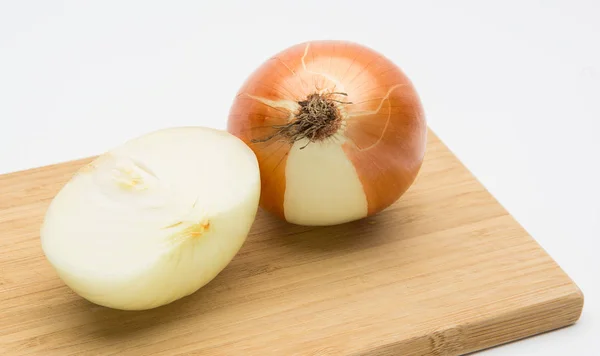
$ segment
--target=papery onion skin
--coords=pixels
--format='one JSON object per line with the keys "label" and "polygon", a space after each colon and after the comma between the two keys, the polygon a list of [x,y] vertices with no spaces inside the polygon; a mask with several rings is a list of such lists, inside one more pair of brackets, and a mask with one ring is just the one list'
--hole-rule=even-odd
{"label": "papery onion skin", "polygon": [[[328,40],[301,43],[281,51],[258,67],[249,77],[238,91],[230,110],[227,129],[250,146],[257,156],[260,165],[262,184],[260,206],[287,222],[304,225],[331,225],[348,222],[376,214],[388,207],[399,199],[413,183],[423,163],[427,138],[427,126],[422,104],[413,84],[396,64],[378,52],[357,43]],[[340,120],[333,127],[335,134],[319,139],[303,138],[296,142],[281,134],[272,138],[278,127],[298,120],[299,103],[316,93],[326,94],[337,104]]]}
{"label": "papery onion skin", "polygon": [[139,310],[155,308],[172,302],[193,293],[216,277],[230,262],[246,240],[258,209],[260,190],[260,176],[256,156],[242,141],[225,131],[202,127],[184,127],[158,130],[133,139],[103,154],[81,169],[62,187],[47,209],[40,232],[43,251],[61,279],[77,294],[96,304],[116,309]]}

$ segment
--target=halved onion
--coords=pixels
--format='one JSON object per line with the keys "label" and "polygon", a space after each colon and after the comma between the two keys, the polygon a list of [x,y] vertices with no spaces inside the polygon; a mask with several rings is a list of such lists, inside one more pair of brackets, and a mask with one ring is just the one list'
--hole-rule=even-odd
{"label": "halved onion", "polygon": [[354,43],[339,41],[315,41],[296,45],[282,51],[261,65],[247,80],[238,92],[230,111],[228,130],[248,144],[258,157],[262,181],[261,207],[292,223],[304,225],[331,225],[347,222],[378,213],[399,199],[415,180],[424,158],[427,130],[423,109],[415,88],[400,68],[389,59],[369,48]]}
{"label": "halved onion", "polygon": [[150,133],[129,141],[100,156],[87,166],[82,168],[58,193],[48,208],[41,231],[42,246],[47,257],[65,283],[81,296],[97,304],[113,308],[132,310],[149,309],[169,303],[194,292],[212,280],[232,259],[244,242],[257,212],[260,193],[260,175],[255,155],[241,140],[224,131],[199,127],[165,129]]}

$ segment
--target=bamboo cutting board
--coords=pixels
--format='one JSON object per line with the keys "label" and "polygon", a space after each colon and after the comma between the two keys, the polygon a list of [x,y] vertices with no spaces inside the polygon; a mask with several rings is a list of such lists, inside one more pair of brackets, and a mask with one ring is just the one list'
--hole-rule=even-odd
{"label": "bamboo cutting board", "polygon": [[458,355],[490,347],[572,324],[579,318],[583,303],[583,294],[564,272],[471,175],[436,136],[430,133],[427,157],[417,181],[399,202],[375,217],[339,226],[320,228],[291,226],[260,212],[245,245],[229,266],[214,280],[195,294],[167,306],[143,312],[124,312],[96,306],[75,295],[59,280],[42,254],[38,232],[42,217],[50,200],[75,171],[91,159],[71,162],[0,176],[0,355],[340,355]]}

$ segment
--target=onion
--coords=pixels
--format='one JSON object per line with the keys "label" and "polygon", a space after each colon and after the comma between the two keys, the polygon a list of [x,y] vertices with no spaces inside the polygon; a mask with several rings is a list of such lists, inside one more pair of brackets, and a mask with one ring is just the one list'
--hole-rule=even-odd
{"label": "onion", "polygon": [[296,45],[282,51],[262,64],[246,81],[240,89],[231,107],[227,129],[250,146],[258,158],[262,182],[260,207],[289,222],[302,225],[332,225],[356,220],[378,213],[399,199],[413,183],[423,162],[427,136],[426,122],[419,97],[407,76],[389,59],[369,48],[353,43],[338,41],[315,41]]}
{"label": "onion", "polygon": [[260,194],[260,177],[256,156],[242,141],[225,131],[200,127],[159,130],[131,140],[100,156],[77,172],[58,193],[49,206],[41,230],[41,240],[44,253],[64,282],[78,294],[96,304],[118,309],[133,310],[149,309],[169,303],[194,292],[212,280],[232,259],[244,242],[257,213]]}

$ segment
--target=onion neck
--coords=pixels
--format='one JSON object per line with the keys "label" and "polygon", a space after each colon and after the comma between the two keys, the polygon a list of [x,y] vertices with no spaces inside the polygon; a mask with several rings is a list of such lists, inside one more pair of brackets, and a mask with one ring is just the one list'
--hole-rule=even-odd
{"label": "onion neck", "polygon": [[275,133],[265,138],[261,139],[253,140],[253,142],[265,142],[274,138],[282,138],[287,140],[292,144],[297,141],[307,139],[307,144],[300,148],[302,149],[312,142],[320,142],[336,134],[342,125],[343,116],[339,109],[341,105],[351,103],[335,99],[336,94],[346,96],[345,93],[334,92],[322,94],[318,93],[309,94],[306,99],[298,102],[298,109],[294,114],[293,118],[288,124],[273,126]]}

